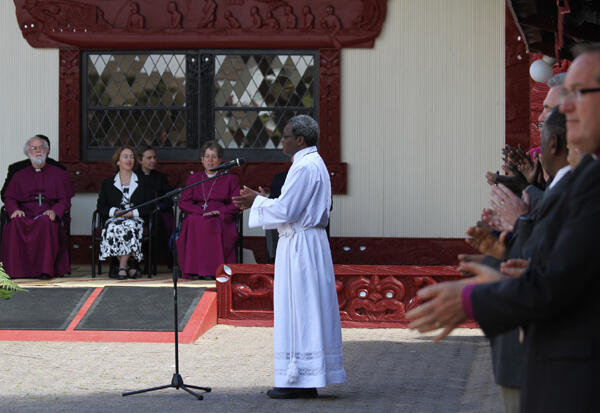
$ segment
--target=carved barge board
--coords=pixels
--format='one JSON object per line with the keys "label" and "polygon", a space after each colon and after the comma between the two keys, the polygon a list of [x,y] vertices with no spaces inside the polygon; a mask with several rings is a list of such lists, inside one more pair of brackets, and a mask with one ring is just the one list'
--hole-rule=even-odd
{"label": "carved barge board", "polygon": [[[344,327],[374,327],[381,328],[406,327],[408,323],[405,317],[405,313],[419,304],[416,294],[419,289],[439,282],[462,279],[463,275],[456,271],[455,266],[430,266],[334,265],[341,321]],[[217,270],[218,313],[218,323],[249,326],[271,326],[273,319],[273,265],[227,264],[231,274],[227,274],[223,265]],[[475,323],[465,323],[462,327],[476,327]]]}

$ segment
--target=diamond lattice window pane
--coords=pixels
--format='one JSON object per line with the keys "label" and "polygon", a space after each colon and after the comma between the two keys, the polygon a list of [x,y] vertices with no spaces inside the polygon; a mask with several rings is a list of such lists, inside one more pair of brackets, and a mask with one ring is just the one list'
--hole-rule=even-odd
{"label": "diamond lattice window pane", "polygon": [[271,106],[300,106],[311,108],[314,101],[313,86],[314,56],[310,55],[217,55],[215,59],[215,107],[222,107],[232,106],[239,107],[256,107],[267,108]]}
{"label": "diamond lattice window pane", "polygon": [[89,54],[88,59],[88,105],[93,107],[98,106],[185,106],[186,80],[186,56],[182,54],[172,55],[163,54],[159,55],[152,54],[148,55],[142,54],[129,55]]}
{"label": "diamond lattice window pane", "polygon": [[125,145],[138,146],[144,143],[159,147],[187,147],[185,112],[181,110],[151,109],[124,110],[100,110],[88,111],[88,146],[96,148],[109,148]]}
{"label": "diamond lattice window pane", "polygon": [[225,148],[257,148],[272,149],[281,148],[281,140],[283,129],[291,117],[300,113],[312,116],[312,112],[299,112],[276,110],[270,111],[264,110],[258,111],[254,110],[246,111],[237,110],[233,111],[229,110],[223,110],[219,111],[215,111],[215,138],[221,142]]}

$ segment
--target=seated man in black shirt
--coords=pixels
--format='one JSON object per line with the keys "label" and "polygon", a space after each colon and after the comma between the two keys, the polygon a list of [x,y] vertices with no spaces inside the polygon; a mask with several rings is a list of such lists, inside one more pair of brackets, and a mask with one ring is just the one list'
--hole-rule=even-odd
{"label": "seated man in black shirt", "polygon": [[[167,175],[156,170],[157,162],[157,156],[156,151],[151,145],[141,145],[138,149],[138,154],[139,168],[136,173],[148,186],[152,188],[153,197],[158,197],[172,190],[172,188],[169,183]],[[157,205],[160,210],[158,226],[158,240],[159,246],[158,250],[168,251],[167,259],[169,267],[172,265],[172,257],[169,246],[169,239],[174,226],[174,220],[172,208],[173,204],[170,198],[162,199]]]}

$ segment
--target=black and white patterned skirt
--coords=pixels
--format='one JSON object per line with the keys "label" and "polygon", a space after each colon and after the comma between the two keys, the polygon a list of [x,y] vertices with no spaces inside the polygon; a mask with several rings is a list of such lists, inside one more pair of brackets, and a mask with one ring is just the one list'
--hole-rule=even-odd
{"label": "black and white patterned skirt", "polygon": [[135,259],[139,261],[143,259],[141,247],[141,243],[143,231],[143,218],[136,217],[127,219],[119,218],[109,220],[106,226],[102,231],[102,240],[100,246],[100,261],[110,257],[119,256],[130,254]]}

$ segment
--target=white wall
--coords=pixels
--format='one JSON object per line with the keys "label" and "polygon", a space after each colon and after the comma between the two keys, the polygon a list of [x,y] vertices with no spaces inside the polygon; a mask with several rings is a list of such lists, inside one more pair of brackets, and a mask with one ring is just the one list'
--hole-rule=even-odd
{"label": "white wall", "polygon": [[[334,196],[332,236],[410,237],[461,237],[468,225],[474,223],[481,209],[487,202],[487,189],[483,175],[487,169],[497,170],[500,149],[504,141],[504,0],[390,0],[382,34],[376,41],[374,49],[344,49],[342,56],[342,161],[348,163],[348,195]],[[0,176],[3,180],[8,164],[23,158],[22,149],[25,138],[41,131],[52,138],[52,155],[58,156],[58,50],[32,49],[22,37],[16,21],[14,2],[2,1],[0,5],[0,44],[4,60],[0,68],[0,78],[4,81],[0,115],[4,126],[1,136]],[[73,201],[72,216],[72,234],[89,234],[90,221],[96,198],[96,194],[77,194]],[[261,233],[245,229],[248,236]]]}
{"label": "white wall", "polygon": [[334,196],[332,236],[413,237],[462,237],[468,225],[474,223],[487,200],[487,190],[484,178],[485,170],[496,168],[504,138],[504,0],[394,0],[388,2],[388,16],[374,49],[345,49],[342,58],[342,160],[348,163],[348,196]]}
{"label": "white wall", "polygon": [[15,13],[15,4],[11,1],[1,1],[0,6],[0,49],[2,53],[2,61],[0,65],[0,78],[2,82],[2,92],[0,96],[0,117],[2,128],[0,132],[0,179],[4,182],[8,165],[13,162],[24,159],[23,148],[26,139],[38,133],[46,134],[51,140],[51,157],[58,159],[58,75],[59,71],[58,50],[52,49],[32,49],[21,35]]}

